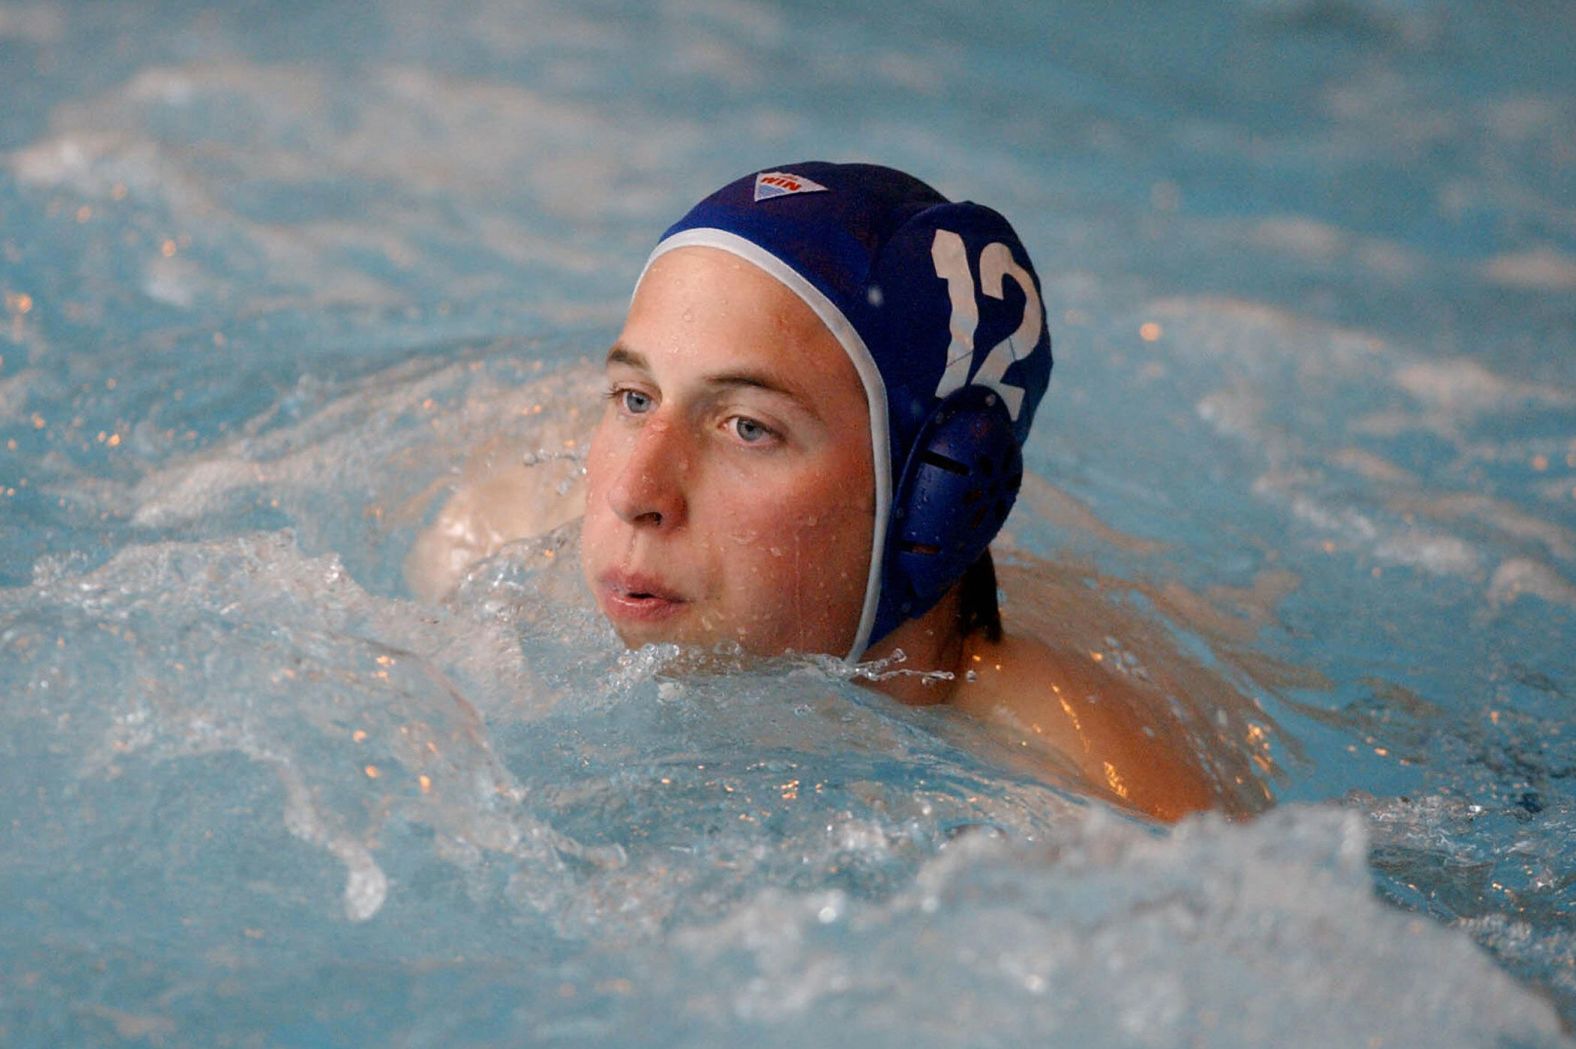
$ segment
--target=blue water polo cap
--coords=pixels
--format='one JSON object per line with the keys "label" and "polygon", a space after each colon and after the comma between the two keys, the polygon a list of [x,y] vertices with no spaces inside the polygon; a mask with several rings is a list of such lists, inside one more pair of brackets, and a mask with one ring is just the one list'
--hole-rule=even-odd
{"label": "blue water polo cap", "polygon": [[1026,250],[1005,218],[979,203],[950,201],[923,182],[896,170],[875,165],[806,162],[773,167],[738,179],[705,198],[663,235],[646,266],[670,250],[697,245],[729,251],[773,275],[809,305],[845,349],[866,390],[874,455],[876,522],[864,605],[850,660],[902,622],[926,613],[988,547],[1016,497],[1022,473],[1021,449],[1052,370],[1051,344],[1038,280]]}

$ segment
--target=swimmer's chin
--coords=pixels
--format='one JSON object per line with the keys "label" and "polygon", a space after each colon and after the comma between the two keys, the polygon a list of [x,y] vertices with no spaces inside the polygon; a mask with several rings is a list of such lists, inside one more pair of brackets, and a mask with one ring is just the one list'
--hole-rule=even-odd
{"label": "swimmer's chin", "polygon": [[694,630],[695,608],[686,602],[631,598],[598,593],[595,599],[599,610],[626,647],[632,649],[656,645],[678,645],[686,647],[697,644],[706,645],[712,643],[709,639],[696,639]]}
{"label": "swimmer's chin", "polygon": [[677,676],[769,671],[775,668],[794,669],[810,666],[824,667],[836,657],[780,649],[767,652],[753,650],[739,639],[684,636],[677,632],[659,636],[660,632],[646,631],[637,634],[618,629],[615,623],[615,631],[627,649],[653,661],[662,673]]}
{"label": "swimmer's chin", "polygon": [[624,646],[631,650],[662,647],[688,651],[704,652],[727,642],[709,635],[698,622],[693,605],[676,602],[667,608],[637,608],[632,612],[623,606],[627,603],[616,599],[610,601],[605,594],[598,594],[597,606]]}

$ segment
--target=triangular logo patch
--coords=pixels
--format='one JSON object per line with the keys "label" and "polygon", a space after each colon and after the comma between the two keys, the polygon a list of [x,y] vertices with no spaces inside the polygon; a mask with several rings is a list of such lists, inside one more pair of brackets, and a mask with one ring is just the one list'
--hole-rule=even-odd
{"label": "triangular logo patch", "polygon": [[755,177],[754,200],[756,202],[788,195],[828,191],[828,188],[804,177],[790,173],[773,171],[760,173]]}

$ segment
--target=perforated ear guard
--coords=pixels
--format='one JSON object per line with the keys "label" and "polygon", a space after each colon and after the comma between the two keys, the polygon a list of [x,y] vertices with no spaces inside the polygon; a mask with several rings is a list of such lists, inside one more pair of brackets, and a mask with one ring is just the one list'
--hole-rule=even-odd
{"label": "perforated ear guard", "polygon": [[871,636],[881,637],[905,620],[929,611],[985,550],[1007,518],[1022,484],[1023,460],[1010,415],[998,395],[987,387],[969,384],[947,397],[924,425],[897,484],[885,553],[884,584]]}

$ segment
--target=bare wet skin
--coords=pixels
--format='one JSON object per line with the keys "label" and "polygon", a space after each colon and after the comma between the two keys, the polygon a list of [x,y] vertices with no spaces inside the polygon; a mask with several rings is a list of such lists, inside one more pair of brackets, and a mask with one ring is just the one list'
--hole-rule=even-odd
{"label": "bare wet skin", "polygon": [[[1024,751],[1060,754],[1076,763],[1093,793],[1166,821],[1208,808],[1239,816],[1263,809],[1271,800],[1268,782],[1276,772],[1270,742],[1281,735],[1266,714],[1233,684],[1184,653],[1165,624],[1131,606],[1135,586],[1088,570],[1015,553],[1000,568],[1000,584],[1013,599],[1004,615],[1007,635],[999,646],[982,643],[969,655],[977,682],[960,687],[952,701],[957,708],[985,719]],[[1197,636],[1202,624],[1181,619],[1178,625]],[[1226,641],[1217,633],[1206,638],[1213,647]]]}

